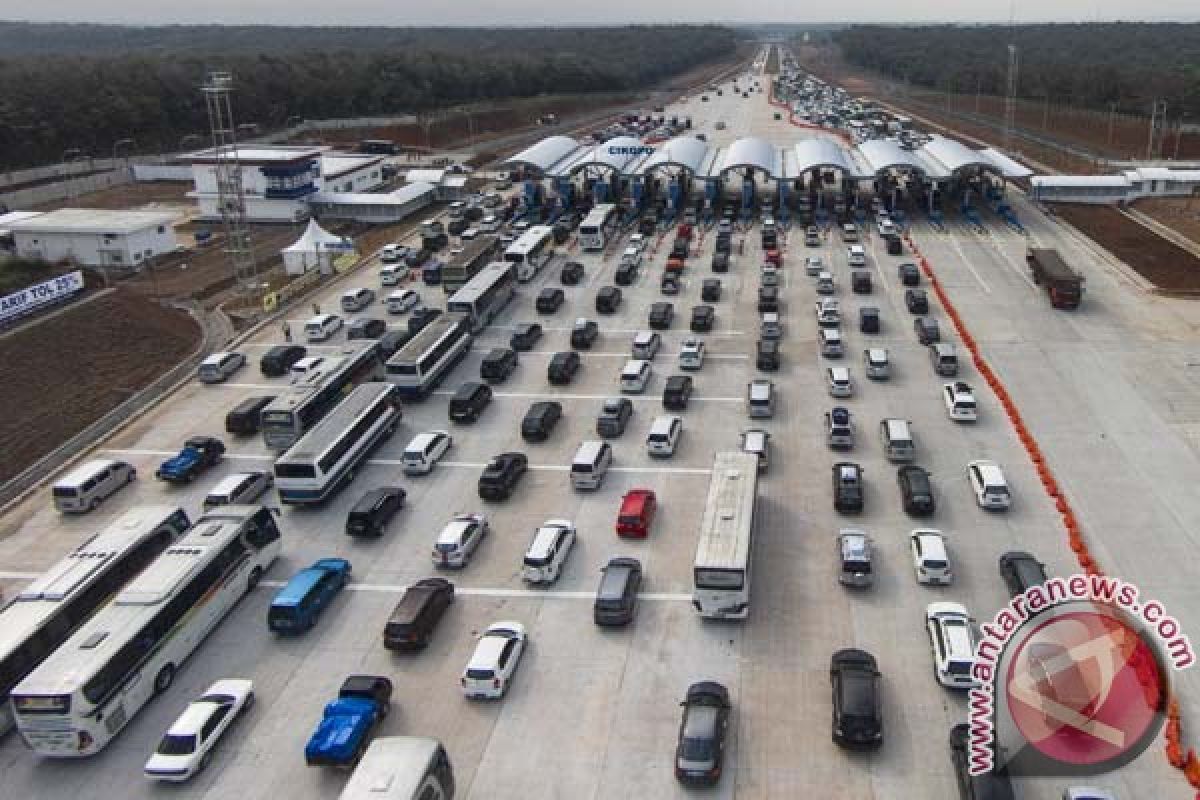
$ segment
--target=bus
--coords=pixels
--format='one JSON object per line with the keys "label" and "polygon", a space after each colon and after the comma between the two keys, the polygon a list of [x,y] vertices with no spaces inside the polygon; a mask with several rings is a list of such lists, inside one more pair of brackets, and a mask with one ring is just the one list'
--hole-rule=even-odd
{"label": "bus", "polygon": [[415,400],[425,397],[437,387],[446,373],[462,359],[469,350],[473,339],[470,322],[464,314],[450,312],[437,317],[394,354],[386,363],[387,380],[395,385],[404,399]]}
{"label": "bus", "polygon": [[516,272],[512,264],[504,262],[493,262],[483,269],[462,288],[449,297],[447,304],[447,311],[465,314],[470,323],[472,332],[477,333],[483,330],[508,303],[515,293]]}
{"label": "bus", "polygon": [[462,251],[442,267],[441,276],[442,287],[447,296],[452,295],[473,279],[487,265],[495,259],[498,243],[497,236],[481,236],[473,240],[466,242]]}
{"label": "bus", "polygon": [[758,460],[757,454],[738,451],[716,453],[694,564],[693,606],[704,618],[743,619],[748,617]]}
{"label": "bus", "polygon": [[394,432],[402,416],[397,389],[389,383],[373,382],[358,387],[323,420],[274,463],[275,483],[281,502],[288,504],[307,504],[320,503],[353,477],[353,473],[377,443]]}
{"label": "bus", "polygon": [[191,522],[182,507],[148,506],[129,511],[75,548],[47,571],[17,593],[9,606],[0,613],[0,734],[7,732],[15,723],[8,698],[14,687],[57,649],[121,588],[139,573],[187,530]]}
{"label": "bus", "polygon": [[386,372],[376,342],[364,346],[345,348],[335,355],[326,356],[324,362],[299,383],[289,388],[263,409],[260,419],[263,438],[267,447],[274,450],[285,450],[293,445],[356,387],[365,382],[385,380]]}
{"label": "bus", "polygon": [[608,238],[616,227],[618,220],[618,213],[616,204],[607,203],[596,205],[585,218],[579,228],[579,241],[582,249],[586,251],[596,251],[603,250],[607,244]]}
{"label": "bus", "polygon": [[281,550],[280,532],[273,513],[264,506],[229,505],[202,515],[194,526],[133,579],[47,659],[14,688],[11,696],[18,730],[29,747],[42,756],[81,757],[93,755],[104,748],[153,696],[166,692],[179,668],[243,595],[254,588]]}
{"label": "bus", "polygon": [[455,780],[452,766],[445,749],[439,741],[427,737],[394,736],[376,738],[371,742],[339,796],[339,800],[453,800],[455,793]]}
{"label": "bus", "polygon": [[553,230],[551,226],[536,225],[531,227],[516,240],[507,250],[504,255],[504,260],[515,265],[519,282],[529,282],[554,254]]}

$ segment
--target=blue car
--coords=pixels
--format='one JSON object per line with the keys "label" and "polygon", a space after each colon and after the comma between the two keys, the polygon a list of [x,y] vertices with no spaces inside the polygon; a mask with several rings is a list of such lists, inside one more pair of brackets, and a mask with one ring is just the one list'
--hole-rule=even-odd
{"label": "blue car", "polygon": [[322,718],[305,747],[305,759],[308,766],[350,766],[358,762],[368,745],[372,734],[389,712],[392,692],[391,680],[381,676],[352,675],[345,680],[336,699],[325,706]]}
{"label": "blue car", "polygon": [[277,593],[268,611],[268,628],[275,633],[297,633],[306,631],[313,627],[321,612],[347,584],[352,570],[351,564],[347,560],[339,558],[320,559],[310,567],[300,571]]}
{"label": "blue car", "polygon": [[209,468],[219,463],[225,451],[225,446],[219,439],[205,436],[197,436],[187,439],[179,454],[162,462],[155,475],[158,479],[174,483],[189,483]]}

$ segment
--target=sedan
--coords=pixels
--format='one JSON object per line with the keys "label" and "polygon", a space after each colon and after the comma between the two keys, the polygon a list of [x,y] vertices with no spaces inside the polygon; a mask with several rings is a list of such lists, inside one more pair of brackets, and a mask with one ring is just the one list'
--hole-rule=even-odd
{"label": "sedan", "polygon": [[705,681],[690,685],[681,706],[684,710],[679,730],[675,759],[675,776],[680,783],[687,785],[714,786],[721,775],[725,743],[731,706],[727,689],[721,683]]}
{"label": "sedan", "polygon": [[215,745],[239,714],[253,705],[254,698],[252,681],[237,679],[223,679],[212,684],[199,699],[191,703],[170,727],[145,765],[144,772],[149,779],[177,782],[185,782],[209,764]]}
{"label": "sedan", "polygon": [[831,659],[830,672],[833,708],[832,721],[832,740],[843,747],[875,748],[883,743],[882,707],[880,693],[880,674],[874,657],[865,651],[856,649],[843,649],[834,653]]}
{"label": "sedan", "polygon": [[710,305],[696,305],[692,310],[690,327],[693,332],[708,332],[712,330],[715,318],[715,309]]}

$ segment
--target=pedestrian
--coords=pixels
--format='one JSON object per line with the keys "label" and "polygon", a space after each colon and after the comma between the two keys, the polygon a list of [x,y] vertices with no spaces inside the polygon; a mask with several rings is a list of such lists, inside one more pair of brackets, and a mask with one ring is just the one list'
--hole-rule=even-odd
{"label": "pedestrian", "polygon": [[291,343],[292,339],[291,335],[291,331],[289,323],[285,320],[283,323],[282,330],[284,338],[286,343]]}
{"label": "pedestrian", "polygon": [[321,313],[320,307],[318,303],[313,302],[312,307],[314,315],[320,315]]}

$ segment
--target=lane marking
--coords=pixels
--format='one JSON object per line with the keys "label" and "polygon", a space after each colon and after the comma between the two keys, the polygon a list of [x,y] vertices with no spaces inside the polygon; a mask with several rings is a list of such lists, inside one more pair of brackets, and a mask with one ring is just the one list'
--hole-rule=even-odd
{"label": "lane marking", "polygon": [[[602,357],[609,357],[630,359],[634,358],[629,351],[617,352],[577,351],[583,359],[589,356]],[[706,353],[706,359],[746,360],[750,357],[745,354],[722,354]],[[519,351],[518,360],[522,355],[541,356],[552,356],[561,351],[532,350],[530,351]],[[486,353],[496,348],[486,347],[472,347],[471,351]],[[679,352],[668,352],[660,350],[660,353],[668,357],[678,357]],[[655,359],[651,359],[651,363],[655,364]]]}
{"label": "lane marking", "polygon": [[968,259],[959,241],[956,232],[948,230],[948,239],[958,254],[962,263],[965,265],[980,285],[986,294],[992,294],[991,289],[972,265],[970,259]]}
{"label": "lane marking", "polygon": [[[535,398],[543,398],[577,400],[587,400],[606,399],[616,396],[616,393],[600,394],[576,394],[540,392],[536,393],[528,393],[514,392],[510,393],[500,392],[493,392],[494,397],[526,399]],[[702,397],[693,395],[689,402],[707,402],[740,403],[745,401],[742,397]],[[626,395],[633,401],[659,399],[655,395]],[[436,390],[431,394],[439,396],[453,396],[456,391],[448,390]]]}
{"label": "lane marking", "polygon": [[[712,338],[729,338],[745,336],[747,332],[739,330],[715,331],[702,335]],[[599,327],[599,331],[601,335],[608,333],[636,334],[647,328],[628,329]],[[571,332],[573,327],[557,327],[543,326],[543,332]],[[488,330],[501,330],[512,331],[517,326],[509,325],[491,325]]]}

